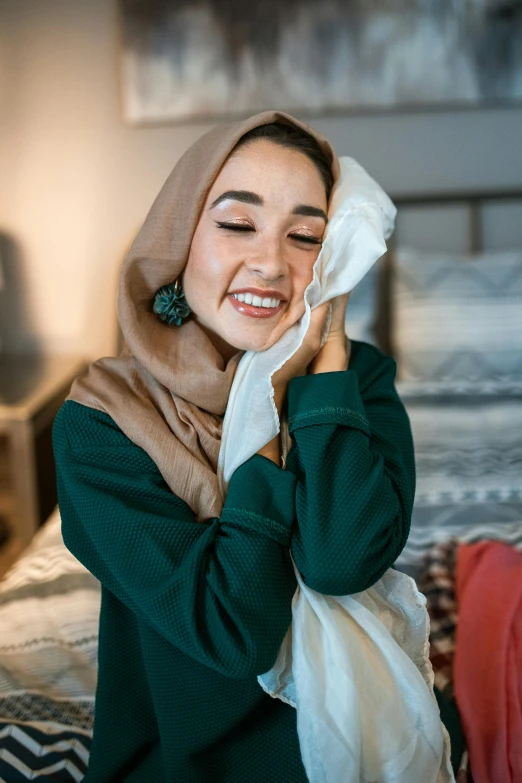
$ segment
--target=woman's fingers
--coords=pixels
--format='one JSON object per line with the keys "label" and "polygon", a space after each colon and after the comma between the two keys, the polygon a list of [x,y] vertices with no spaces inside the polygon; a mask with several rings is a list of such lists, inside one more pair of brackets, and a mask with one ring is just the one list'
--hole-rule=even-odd
{"label": "woman's fingers", "polygon": [[332,320],[330,328],[330,331],[344,331],[344,326],[346,314],[346,309],[350,293],[349,291],[348,293],[334,297],[332,300],[333,305],[332,314]]}
{"label": "woman's fingers", "polygon": [[321,349],[321,337],[323,325],[330,306],[328,301],[311,311],[310,321],[309,326],[302,343],[298,349],[272,377],[272,383],[274,387],[276,397],[281,400],[286,392],[286,388],[288,383],[291,378],[304,374],[309,364]]}
{"label": "woman's fingers", "polygon": [[309,329],[317,329],[321,330],[328,313],[330,306],[330,300],[322,304],[311,310],[311,315]]}
{"label": "woman's fingers", "polygon": [[317,351],[319,350],[323,341],[323,337],[324,331],[327,326],[327,322],[331,303],[328,301],[311,310],[311,314],[309,327],[304,340],[310,339],[317,347]]}
{"label": "woman's fingers", "polygon": [[[322,337],[324,328],[328,328],[327,343],[334,344],[339,341],[344,352],[345,348],[344,326],[345,308],[350,294],[345,294],[325,302],[311,310],[309,326],[302,343],[298,349],[272,377],[272,382],[278,407],[286,392],[287,384],[291,378],[304,374],[307,368],[324,349]],[[327,319],[331,308],[332,314],[330,321]]]}

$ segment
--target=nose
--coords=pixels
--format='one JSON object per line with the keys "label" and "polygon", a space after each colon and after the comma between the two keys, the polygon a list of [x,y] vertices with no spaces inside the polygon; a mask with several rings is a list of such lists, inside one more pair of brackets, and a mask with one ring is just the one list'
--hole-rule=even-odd
{"label": "nose", "polygon": [[277,240],[262,242],[252,255],[246,259],[245,264],[250,271],[258,274],[266,280],[276,280],[281,278],[288,274],[288,265],[284,255],[284,251]]}

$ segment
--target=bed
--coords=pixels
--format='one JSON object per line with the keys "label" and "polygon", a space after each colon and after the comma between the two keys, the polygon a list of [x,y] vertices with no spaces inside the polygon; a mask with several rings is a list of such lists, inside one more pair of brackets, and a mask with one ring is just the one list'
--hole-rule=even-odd
{"label": "bed", "polygon": [[[439,688],[451,702],[451,667],[458,616],[452,584],[456,548],[459,542],[495,538],[522,549],[522,240],[508,240],[504,250],[484,250],[484,224],[495,237],[495,220],[505,208],[522,226],[522,191],[443,194],[392,198],[399,208],[398,229],[387,253],[351,295],[346,326],[351,338],[371,341],[398,360],[397,388],[408,410],[415,442],[417,470],[417,488],[410,537],[395,567],[414,577],[426,595],[432,623],[431,655]],[[65,548],[61,539],[59,512],[57,508],[0,584],[0,781],[81,781],[86,771],[93,724],[100,585]],[[456,250],[447,246],[448,233],[440,230],[441,221],[471,231]],[[410,229],[401,232],[403,221]]]}
{"label": "bed", "polygon": [[59,512],[57,507],[25,551],[5,576],[0,585],[0,781],[79,781],[85,776],[93,727],[100,593],[99,583],[65,548],[61,536]]}
{"label": "bed", "polygon": [[[398,361],[397,389],[409,413],[416,451],[417,484],[411,534],[397,565],[414,577],[425,553],[433,546],[454,536],[465,542],[491,538],[522,546],[522,300],[522,190],[427,195],[395,200],[402,216],[388,252],[381,264],[380,300],[375,330],[378,344]],[[409,231],[401,237],[400,231],[405,214],[410,222]]]}

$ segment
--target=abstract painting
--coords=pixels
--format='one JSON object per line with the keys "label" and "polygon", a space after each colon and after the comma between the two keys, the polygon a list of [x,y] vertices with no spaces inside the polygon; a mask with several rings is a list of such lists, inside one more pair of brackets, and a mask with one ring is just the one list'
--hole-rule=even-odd
{"label": "abstract painting", "polygon": [[522,101],[522,0],[250,0],[120,0],[122,97],[125,121],[142,124],[247,115],[270,107],[307,114],[457,105],[506,105]]}

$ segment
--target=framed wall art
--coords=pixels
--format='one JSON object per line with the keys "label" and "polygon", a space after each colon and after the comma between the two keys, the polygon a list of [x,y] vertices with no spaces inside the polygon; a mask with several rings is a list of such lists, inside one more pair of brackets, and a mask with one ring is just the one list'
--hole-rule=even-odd
{"label": "framed wall art", "polygon": [[508,105],[522,101],[522,0],[251,0],[120,0],[122,98],[124,119],[132,124],[212,119],[229,116],[244,116],[270,107],[306,115],[373,110],[423,109],[452,106]]}

